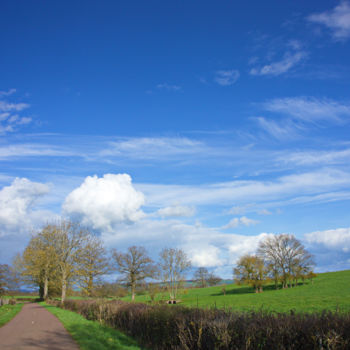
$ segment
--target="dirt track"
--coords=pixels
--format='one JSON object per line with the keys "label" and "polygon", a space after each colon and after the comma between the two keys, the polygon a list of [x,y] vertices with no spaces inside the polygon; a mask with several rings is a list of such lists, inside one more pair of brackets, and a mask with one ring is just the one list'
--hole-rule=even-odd
{"label": "dirt track", "polygon": [[78,346],[63,326],[60,321],[43,307],[34,303],[25,304],[20,312],[7,324],[0,328],[0,349],[25,350],[43,349],[58,350],[79,350]]}

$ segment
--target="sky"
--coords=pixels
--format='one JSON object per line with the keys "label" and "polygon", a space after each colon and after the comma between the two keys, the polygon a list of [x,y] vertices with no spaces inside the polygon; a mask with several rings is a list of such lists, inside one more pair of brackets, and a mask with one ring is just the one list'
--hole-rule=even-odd
{"label": "sky", "polygon": [[9,263],[15,255],[23,250],[33,234],[46,224],[62,217],[80,222],[103,240],[106,247],[124,251],[131,245],[144,246],[155,260],[163,247],[181,248],[188,254],[194,268],[204,266],[226,279],[232,277],[232,269],[240,255],[254,253],[259,242],[269,235],[286,233],[295,235],[314,256],[318,272],[350,269],[350,1],[312,0],[308,1],[250,0],[244,1],[154,1],[33,1],[5,0],[1,2],[0,23],[0,263]]}

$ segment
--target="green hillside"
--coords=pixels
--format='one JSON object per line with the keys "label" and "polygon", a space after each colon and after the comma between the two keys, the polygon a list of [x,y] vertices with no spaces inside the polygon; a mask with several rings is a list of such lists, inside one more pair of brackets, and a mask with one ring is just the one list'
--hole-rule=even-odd
{"label": "green hillside", "polygon": [[[266,286],[263,293],[259,294],[254,293],[253,289],[246,286],[226,285],[226,295],[223,295],[222,286],[187,289],[180,297],[182,305],[190,306],[209,307],[227,307],[237,310],[247,311],[250,310],[266,310],[280,312],[288,312],[291,310],[298,312],[312,312],[326,310],[350,311],[350,270],[336,272],[324,273],[319,274],[313,283],[309,282],[294,288],[275,290],[272,285]],[[136,301],[149,302],[150,298],[148,295],[136,296]],[[156,300],[166,299],[166,295],[158,294]],[[130,300],[130,296],[123,299]]]}

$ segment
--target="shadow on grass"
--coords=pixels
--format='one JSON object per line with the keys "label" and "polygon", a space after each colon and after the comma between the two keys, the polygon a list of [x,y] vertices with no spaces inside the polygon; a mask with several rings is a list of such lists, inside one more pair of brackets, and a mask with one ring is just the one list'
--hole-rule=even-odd
{"label": "shadow on grass", "polygon": [[[247,286],[238,287],[226,290],[226,295],[230,295],[249,294],[255,294],[255,288]],[[263,291],[266,292],[272,291],[276,291],[275,285],[273,284],[269,285],[267,285],[263,287]],[[222,291],[218,293],[211,294],[211,296],[222,296],[224,295]],[[298,286],[302,286],[303,285],[302,283],[298,283]],[[281,285],[279,285],[277,290],[281,289]]]}

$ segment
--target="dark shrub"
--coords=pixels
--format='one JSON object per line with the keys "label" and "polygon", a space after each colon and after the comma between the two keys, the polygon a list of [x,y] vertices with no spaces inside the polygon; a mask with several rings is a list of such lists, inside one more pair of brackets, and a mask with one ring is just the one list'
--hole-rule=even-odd
{"label": "dark shrub", "polygon": [[326,312],[319,314],[277,314],[258,312],[251,312],[245,313],[214,309],[195,309],[178,306],[159,305],[153,306],[137,303],[127,303],[120,301],[78,300],[69,300],[65,302],[65,308],[79,313],[90,320],[97,320],[107,325],[118,329],[139,340],[140,343],[149,348],[157,350],[164,349],[206,350],[251,349],[285,350],[304,349],[339,349],[343,350],[350,349],[350,314],[341,314]]}

